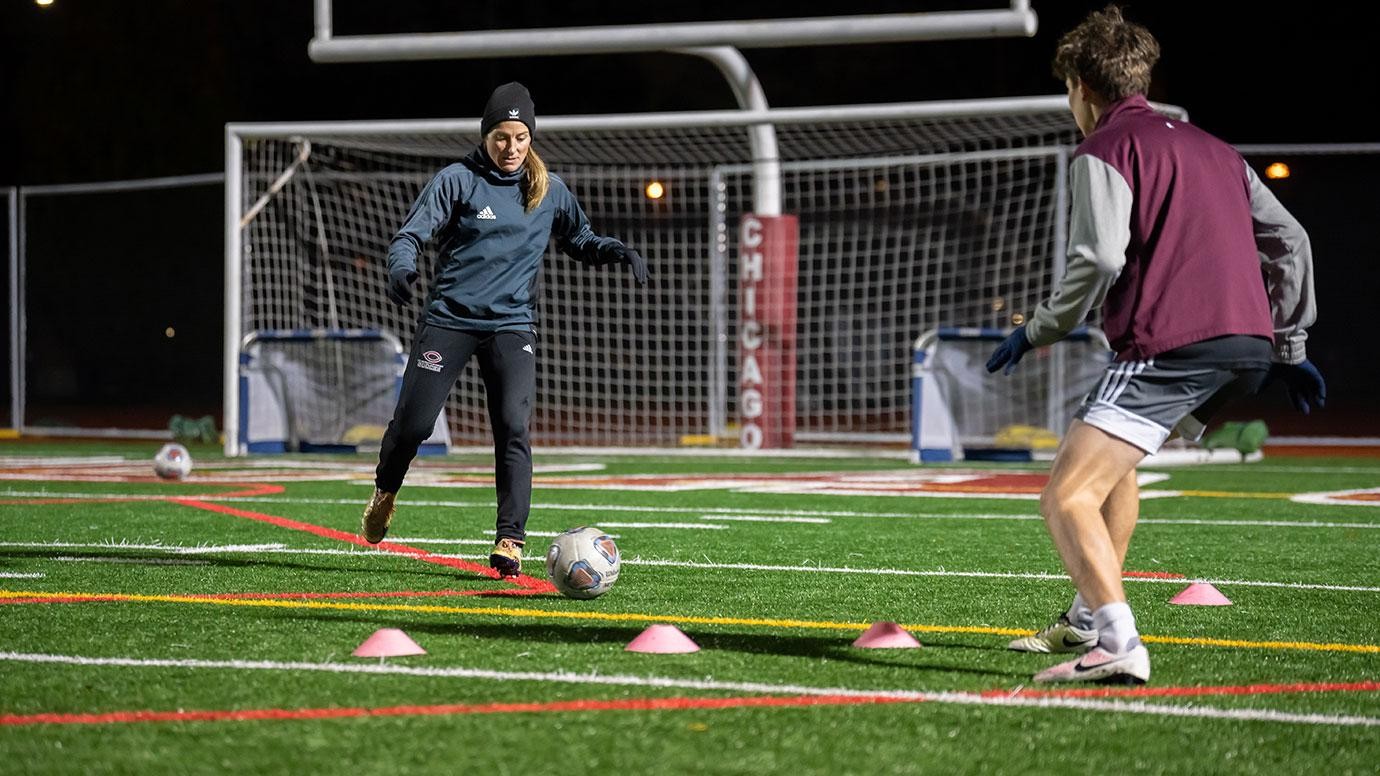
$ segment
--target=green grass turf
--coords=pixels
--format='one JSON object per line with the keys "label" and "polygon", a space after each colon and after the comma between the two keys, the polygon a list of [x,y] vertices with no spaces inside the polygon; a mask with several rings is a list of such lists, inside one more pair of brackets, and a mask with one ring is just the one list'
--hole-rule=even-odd
{"label": "green grass turf", "polygon": [[[1009,652],[1004,635],[923,628],[1038,628],[1068,602],[1070,584],[1062,579],[837,573],[814,568],[1061,575],[1061,568],[1031,500],[690,491],[580,490],[544,487],[538,474],[530,531],[620,522],[724,525],[723,529],[611,527],[626,561],[618,586],[599,600],[580,602],[554,596],[298,599],[271,606],[153,601],[0,605],[0,652],[99,657],[366,664],[348,653],[378,627],[401,627],[429,651],[388,665],[886,690],[1015,691],[1057,659]],[[1052,769],[1077,773],[1298,772],[1373,773],[1380,754],[1375,727],[1184,717],[1115,711],[924,704],[799,708],[567,711],[358,719],[0,726],[0,753],[22,773],[131,773],[268,772],[449,773],[476,768],[538,771],[617,768],[628,773],[989,773]],[[1376,592],[1246,585],[1244,581],[1376,587],[1380,513],[1371,507],[1300,504],[1270,494],[1380,487],[1380,460],[1300,458],[1239,465],[1156,469],[1170,477],[1146,489],[1209,491],[1227,496],[1146,499],[1127,568],[1219,580],[1233,607],[1170,607],[1183,582],[1127,581],[1128,596],[1145,636],[1377,645]],[[450,568],[162,500],[21,502],[31,493],[153,496],[206,494],[235,486],[188,483],[52,481],[0,482],[0,573],[43,573],[43,578],[0,578],[0,590],[161,595],[274,592],[489,590],[500,585]],[[747,691],[482,678],[126,666],[80,666],[0,661],[0,715],[128,711],[288,709],[756,695]],[[1151,643],[1155,687],[1380,680],[1379,653]],[[602,463],[607,474],[771,473],[911,470],[896,460],[540,456],[536,464]],[[492,532],[492,489],[406,487],[391,537],[485,540]],[[236,508],[352,532],[370,489],[367,481],[283,482],[283,493],[226,502]],[[1380,718],[1380,692],[1125,699],[1162,706]],[[622,649],[646,625],[672,616],[858,624],[859,628],[791,627],[764,623],[683,623],[703,651],[689,655],[640,655]],[[863,624],[882,618],[916,626],[920,650],[858,650],[849,646]],[[0,444],[0,456],[116,455],[144,461],[148,445]],[[258,551],[175,553],[168,546],[268,544],[349,554],[295,554]],[[827,524],[716,521],[727,510],[756,515],[799,513],[831,519]],[[431,551],[483,557],[483,544],[417,544]],[[547,538],[532,537],[525,571],[539,577]],[[193,449],[201,476],[224,464],[213,449]],[[1352,527],[1242,525],[1264,520],[1358,524]],[[426,466],[482,466],[485,456],[463,456]],[[775,570],[719,568],[727,563],[778,566]],[[103,547],[12,546],[50,541]],[[330,463],[370,464],[367,458],[319,458]],[[489,612],[434,612],[427,605]]]}

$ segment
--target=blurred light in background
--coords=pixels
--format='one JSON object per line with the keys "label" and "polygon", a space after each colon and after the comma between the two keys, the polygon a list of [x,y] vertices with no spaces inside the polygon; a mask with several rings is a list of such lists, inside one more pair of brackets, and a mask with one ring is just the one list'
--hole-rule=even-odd
{"label": "blurred light in background", "polygon": [[54,0],[35,0],[36,4],[41,7],[47,7],[52,5]]}
{"label": "blurred light in background", "polygon": [[174,338],[176,335],[175,329],[170,326],[165,329],[165,337],[170,338]]}
{"label": "blurred light in background", "polygon": [[654,200],[662,198],[666,192],[665,186],[659,181],[653,180],[646,185],[645,190],[645,194],[647,198]]}
{"label": "blurred light in background", "polygon": [[1270,179],[1282,179],[1289,178],[1291,174],[1290,169],[1288,165],[1280,162],[1269,164],[1265,171],[1266,177]]}

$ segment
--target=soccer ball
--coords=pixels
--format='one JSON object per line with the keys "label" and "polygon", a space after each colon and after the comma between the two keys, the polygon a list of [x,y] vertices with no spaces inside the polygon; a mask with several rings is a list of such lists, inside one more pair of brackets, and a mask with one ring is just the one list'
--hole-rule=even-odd
{"label": "soccer ball", "polygon": [[185,478],[192,470],[192,460],[189,452],[183,445],[176,443],[168,443],[163,446],[154,457],[154,471],[161,479],[174,480]]}
{"label": "soccer ball", "polygon": [[579,599],[592,599],[608,591],[618,579],[621,563],[619,552],[612,538],[596,527],[581,526],[565,531],[554,538],[546,554],[546,568],[547,576],[560,593],[568,597]]}

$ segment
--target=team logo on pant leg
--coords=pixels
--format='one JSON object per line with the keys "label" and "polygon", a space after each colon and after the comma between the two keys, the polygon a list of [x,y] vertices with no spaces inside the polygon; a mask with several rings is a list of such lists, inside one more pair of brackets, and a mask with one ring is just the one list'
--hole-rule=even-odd
{"label": "team logo on pant leg", "polygon": [[417,367],[439,373],[442,369],[442,363],[443,355],[436,351],[433,350],[422,353],[422,358],[416,362]]}

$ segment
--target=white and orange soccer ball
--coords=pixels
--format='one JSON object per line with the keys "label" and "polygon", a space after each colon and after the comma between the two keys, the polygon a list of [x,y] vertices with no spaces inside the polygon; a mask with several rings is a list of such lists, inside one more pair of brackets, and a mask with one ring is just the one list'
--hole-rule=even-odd
{"label": "white and orange soccer ball", "polygon": [[563,532],[554,538],[546,554],[546,573],[553,585],[565,596],[578,599],[592,599],[608,591],[618,579],[621,566],[620,554],[612,538],[602,530],[591,526],[580,526]]}
{"label": "white and orange soccer ball", "polygon": [[167,443],[154,455],[153,464],[154,472],[161,478],[167,480],[179,480],[185,477],[192,471],[192,459],[190,453],[183,445],[176,443]]}

